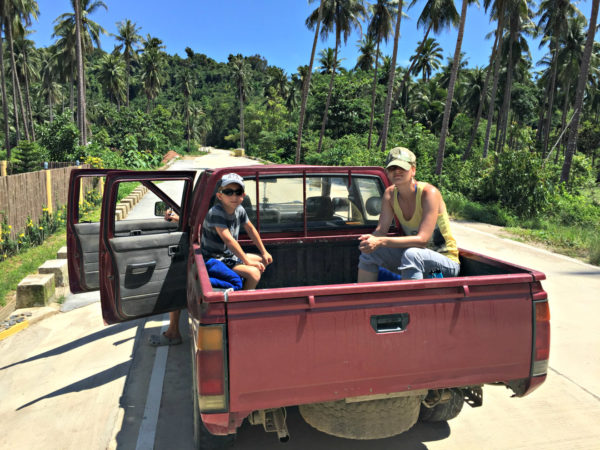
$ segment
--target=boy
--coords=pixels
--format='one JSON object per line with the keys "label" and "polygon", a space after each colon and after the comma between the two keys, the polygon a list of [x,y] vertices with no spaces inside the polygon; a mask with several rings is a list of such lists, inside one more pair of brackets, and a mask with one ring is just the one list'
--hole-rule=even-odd
{"label": "boy", "polygon": [[[202,254],[205,260],[212,258],[220,260],[244,279],[243,289],[255,289],[266,266],[272,263],[272,256],[267,252],[257,231],[248,218],[245,210],[241,205],[245,196],[243,178],[234,173],[229,173],[222,176],[220,186],[216,194],[218,201],[208,212],[202,225],[201,244]],[[260,252],[260,255],[245,253],[237,241],[240,227],[243,226],[247,234]]]}
{"label": "boy", "polygon": [[[258,233],[248,218],[245,210],[241,205],[245,196],[243,178],[234,173],[227,173],[221,178],[216,197],[218,201],[208,212],[203,223],[200,243],[203,257],[205,261],[212,258],[220,260],[244,279],[242,290],[255,289],[266,266],[272,263],[273,258],[266,250]],[[179,327],[180,310],[170,312],[170,321],[168,329],[162,334],[150,336],[149,343],[154,346],[165,345],[177,345],[182,342]],[[262,256],[245,253],[237,241],[240,227],[243,226],[247,234],[260,252]],[[177,215],[169,211],[165,216],[166,221],[179,220]]]}

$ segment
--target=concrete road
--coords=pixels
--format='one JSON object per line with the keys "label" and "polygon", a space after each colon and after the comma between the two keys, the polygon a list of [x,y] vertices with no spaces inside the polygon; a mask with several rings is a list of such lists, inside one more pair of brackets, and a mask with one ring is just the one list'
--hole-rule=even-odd
{"label": "concrete road", "polygon": [[[188,336],[180,346],[156,349],[146,345],[147,337],[167,326],[166,316],[105,327],[102,323],[97,296],[67,298],[65,312],[71,304],[81,307],[52,317],[0,342],[0,448],[13,449],[192,449],[192,431],[191,374]],[[530,396],[520,399],[510,397],[510,391],[502,387],[488,386],[484,388],[484,404],[480,409],[467,407],[455,420],[438,424],[418,424],[403,435],[388,439],[362,442],[339,439],[318,432],[303,422],[296,408],[288,408],[288,423],[291,439],[285,446],[273,435],[264,433],[262,427],[245,424],[240,428],[234,449],[361,449],[378,450],[403,448],[410,449],[600,449],[600,337],[596,324],[600,311],[600,268],[502,238],[497,228],[479,224],[454,223],[453,228],[460,247],[540,270],[549,278],[543,284],[549,294],[552,317],[552,340],[549,375],[546,383]],[[232,158],[227,153],[216,152],[191,161],[177,161],[171,169],[198,169],[250,163],[244,158]]]}

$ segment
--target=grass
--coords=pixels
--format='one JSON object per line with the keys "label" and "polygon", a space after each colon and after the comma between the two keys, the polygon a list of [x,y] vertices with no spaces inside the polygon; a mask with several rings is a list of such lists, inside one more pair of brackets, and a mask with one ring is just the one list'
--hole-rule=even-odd
{"label": "grass", "polygon": [[449,213],[453,218],[470,220],[502,226],[512,235],[526,242],[542,244],[550,250],[562,254],[580,259],[595,265],[600,265],[600,224],[583,226],[569,226],[556,223],[549,220],[537,219],[530,221],[520,220],[496,205],[489,205],[474,202],[459,194],[445,191],[444,197]]}
{"label": "grass", "polygon": [[9,296],[13,294],[17,287],[20,281],[28,275],[37,272],[37,268],[42,265],[45,261],[56,258],[57,251],[66,244],[66,232],[63,230],[47,238],[43,245],[30,248],[4,261],[0,262],[0,306],[5,306]]}

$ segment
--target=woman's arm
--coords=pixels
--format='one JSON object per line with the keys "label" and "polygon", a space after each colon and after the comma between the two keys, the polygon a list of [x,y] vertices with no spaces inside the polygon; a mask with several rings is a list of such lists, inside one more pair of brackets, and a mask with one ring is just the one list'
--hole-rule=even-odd
{"label": "woman's arm", "polygon": [[[430,239],[435,227],[441,199],[441,195],[437,189],[431,185],[427,185],[424,189],[421,199],[423,212],[421,223],[417,234],[413,236],[399,236],[389,237],[384,234],[376,234],[378,229],[371,235],[364,235],[360,237],[361,243],[359,247],[362,252],[366,253],[370,253],[382,246],[395,248],[418,247],[425,247]],[[393,220],[393,210],[391,206],[391,196],[386,202],[384,193],[384,199],[382,206],[382,217],[383,215],[386,203]],[[391,218],[389,223],[391,224]]]}

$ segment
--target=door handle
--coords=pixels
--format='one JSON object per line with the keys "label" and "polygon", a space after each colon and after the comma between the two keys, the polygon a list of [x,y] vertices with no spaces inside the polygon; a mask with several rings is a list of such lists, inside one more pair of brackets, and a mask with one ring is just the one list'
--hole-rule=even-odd
{"label": "door handle", "polygon": [[410,320],[409,313],[398,313],[400,314],[378,315],[371,316],[370,323],[375,332],[379,334],[384,333],[397,332],[401,332],[405,330]]}
{"label": "door handle", "polygon": [[151,261],[149,262],[139,263],[127,264],[126,269],[126,274],[139,275],[153,270],[156,265],[156,261]]}

